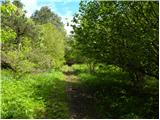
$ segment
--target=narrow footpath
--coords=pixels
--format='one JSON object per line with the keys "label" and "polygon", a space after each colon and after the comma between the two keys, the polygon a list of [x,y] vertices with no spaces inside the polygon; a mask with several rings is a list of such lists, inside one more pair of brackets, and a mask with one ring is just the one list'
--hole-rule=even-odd
{"label": "narrow footpath", "polygon": [[66,79],[67,83],[68,81],[68,85],[66,89],[66,90],[68,97],[69,105],[70,115],[70,119],[80,119],[95,118],[94,115],[95,117],[93,110],[93,100],[92,98],[87,96],[85,93],[85,92],[82,88],[81,86],[80,88],[80,82],[78,77],[74,75],[74,70],[69,69],[66,73],[65,71]]}

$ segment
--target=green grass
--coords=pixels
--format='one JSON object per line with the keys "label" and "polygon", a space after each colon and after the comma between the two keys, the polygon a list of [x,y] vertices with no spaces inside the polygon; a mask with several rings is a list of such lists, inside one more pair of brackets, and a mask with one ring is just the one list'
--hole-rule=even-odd
{"label": "green grass", "polygon": [[[107,66],[102,70],[96,69],[97,72],[95,74],[91,74],[89,73],[86,65],[74,65],[73,67],[76,73],[80,79],[81,84],[80,87],[88,96],[92,96],[92,100],[94,101],[94,104],[92,104],[92,108],[94,109],[92,114],[95,115],[94,118],[100,118],[98,119],[109,118],[115,119],[122,118],[120,119],[126,118],[124,119],[148,118],[146,119],[153,118],[158,118],[158,112],[159,114],[158,107],[158,101],[159,103],[158,96],[158,81],[153,78],[149,77],[146,77],[146,78],[143,85],[140,89],[132,85],[132,83],[131,79],[128,74],[129,73],[123,72],[120,68],[113,66]],[[89,118],[93,118],[91,115]]]}
{"label": "green grass", "polygon": [[64,80],[64,76],[62,72],[54,71],[54,70],[50,72],[46,73],[36,74],[28,74],[20,75],[13,73],[10,71],[3,71],[5,70],[1,71],[2,87],[2,96],[1,94],[2,99],[1,112],[1,118],[8,118],[6,119],[13,118],[43,118],[53,118],[51,119],[58,118],[68,118],[69,116],[69,112],[68,108],[67,97],[65,91],[67,83]]}
{"label": "green grass", "polygon": [[[87,107],[91,107],[92,108],[85,111],[89,110],[87,118],[97,118],[101,119],[106,118],[106,119],[110,118],[114,119],[123,118],[127,119],[132,118],[147,118],[145,119],[154,118],[158,118],[158,107],[159,101],[158,94],[159,90],[158,85],[158,81],[150,77],[146,77],[142,87],[139,89],[132,85],[132,81],[127,72],[123,72],[120,68],[113,66],[107,66],[102,69],[96,68],[96,72],[94,74],[90,74],[87,65],[73,65],[72,68],[67,66],[61,68],[64,73],[68,71],[72,71],[78,77],[79,83],[70,83],[77,87],[86,96],[83,97],[89,96],[89,98],[85,98],[83,102],[88,103]],[[5,118],[10,119],[17,118],[42,118],[40,119],[46,118],[51,119],[61,118],[61,119],[70,117],[69,107],[66,92],[66,87],[69,83],[64,80],[65,78],[63,73],[59,71],[53,70],[49,72],[36,74],[17,74],[11,71],[7,71],[1,70],[1,76],[2,90],[1,94],[2,99],[1,112],[1,118]],[[92,101],[91,105],[89,101]]]}

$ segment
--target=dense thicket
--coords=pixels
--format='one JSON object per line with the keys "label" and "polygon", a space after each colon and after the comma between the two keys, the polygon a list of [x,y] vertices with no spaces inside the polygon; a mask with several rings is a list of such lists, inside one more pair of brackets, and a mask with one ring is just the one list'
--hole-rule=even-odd
{"label": "dense thicket", "polygon": [[[39,10],[41,11],[36,11],[32,16],[31,18],[27,18],[25,15],[26,11],[22,10],[24,5],[19,1],[14,0],[12,3],[8,1],[4,1],[1,6],[2,10],[1,19],[2,17],[1,34],[2,32],[1,39],[1,44],[2,48],[1,52],[2,64],[2,68],[10,68],[16,71],[21,72],[29,72],[33,71],[42,70],[44,71],[52,68],[56,68],[61,66],[64,60],[63,58],[64,56],[64,45],[65,33],[63,25],[59,16],[54,13],[47,7],[43,7]],[[41,14],[45,15],[46,16],[42,16]]]}
{"label": "dense thicket", "polygon": [[159,46],[158,41],[158,31],[159,21],[158,17],[159,15],[158,10],[158,6],[159,6],[157,1],[144,1],[134,2],[114,1],[110,2],[100,1],[85,1],[80,3],[79,13],[75,15],[73,20],[74,24],[73,26],[74,30],[73,34],[75,38],[76,46],[80,51],[81,55],[89,59],[93,62],[97,63],[110,64],[118,66],[124,70],[129,72],[135,79],[142,80],[145,75],[156,77],[158,80],[158,55],[159,57],[158,50]]}

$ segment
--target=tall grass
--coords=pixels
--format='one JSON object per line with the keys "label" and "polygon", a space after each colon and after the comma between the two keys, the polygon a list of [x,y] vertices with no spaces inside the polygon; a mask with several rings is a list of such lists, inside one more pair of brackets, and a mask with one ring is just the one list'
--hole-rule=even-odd
{"label": "tall grass", "polygon": [[1,71],[2,82],[2,93],[1,118],[8,118],[6,119],[13,118],[63,118],[67,118],[69,117],[69,113],[68,106],[66,100],[66,92],[65,94],[66,84],[67,84],[64,80],[64,76],[62,72],[54,71],[54,70],[50,72],[46,73],[36,74],[27,74],[21,75],[13,73],[10,71],[3,71],[5,70]]}

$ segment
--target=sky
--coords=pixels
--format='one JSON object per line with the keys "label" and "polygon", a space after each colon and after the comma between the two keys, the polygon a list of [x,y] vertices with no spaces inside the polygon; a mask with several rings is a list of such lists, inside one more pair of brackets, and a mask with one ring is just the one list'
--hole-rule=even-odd
{"label": "sky", "polygon": [[79,4],[80,0],[22,0],[20,1],[24,4],[24,8],[27,12],[27,17],[30,17],[35,10],[39,10],[42,6],[48,6],[54,13],[59,14],[57,15],[61,17],[63,23],[64,23],[66,31],[67,31],[67,34],[70,34],[70,32],[72,29],[72,27],[71,26],[67,26],[67,22],[71,23],[71,21],[73,17],[74,13],[78,12],[79,6]]}

